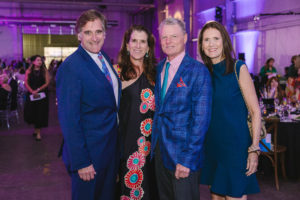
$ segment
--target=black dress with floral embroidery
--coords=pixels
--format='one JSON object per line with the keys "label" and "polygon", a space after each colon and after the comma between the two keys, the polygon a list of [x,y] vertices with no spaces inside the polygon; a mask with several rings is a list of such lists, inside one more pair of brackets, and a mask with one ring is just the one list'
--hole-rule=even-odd
{"label": "black dress with floral embroidery", "polygon": [[132,199],[137,200],[143,199],[144,200],[158,199],[156,197],[157,191],[155,182],[154,165],[150,159],[151,140],[152,122],[155,107],[154,92],[153,94],[154,87],[149,82],[144,74],[142,74],[134,83],[122,90],[122,94],[119,113],[120,121],[120,131],[121,135],[120,138],[121,151],[122,153],[119,172],[120,186],[120,200],[130,200]]}

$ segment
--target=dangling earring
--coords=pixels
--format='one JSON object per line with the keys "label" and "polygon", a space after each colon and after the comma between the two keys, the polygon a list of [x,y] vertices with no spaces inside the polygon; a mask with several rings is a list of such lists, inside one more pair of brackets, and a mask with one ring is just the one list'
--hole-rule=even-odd
{"label": "dangling earring", "polygon": [[148,58],[149,57],[148,52],[146,52],[145,57]]}
{"label": "dangling earring", "polygon": [[130,53],[127,49],[127,54],[129,57]]}

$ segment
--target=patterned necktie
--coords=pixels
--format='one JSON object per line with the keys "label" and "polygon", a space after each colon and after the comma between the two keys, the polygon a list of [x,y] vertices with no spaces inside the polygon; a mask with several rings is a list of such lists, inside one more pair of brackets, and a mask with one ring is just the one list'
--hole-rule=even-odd
{"label": "patterned necktie", "polygon": [[112,86],[113,86],[111,77],[108,69],[104,60],[103,56],[101,52],[99,52],[98,57],[101,62],[102,66],[102,71],[107,79],[110,83]]}
{"label": "patterned necktie", "polygon": [[161,95],[161,102],[163,102],[166,92],[167,84],[168,80],[168,76],[169,70],[168,72],[170,65],[169,61],[168,63],[167,61],[166,65],[164,77],[162,86]]}

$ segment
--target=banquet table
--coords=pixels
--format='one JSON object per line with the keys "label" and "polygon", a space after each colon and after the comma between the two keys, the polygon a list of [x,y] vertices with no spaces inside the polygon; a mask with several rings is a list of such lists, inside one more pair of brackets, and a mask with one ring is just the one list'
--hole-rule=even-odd
{"label": "banquet table", "polygon": [[300,122],[293,122],[291,121],[287,122],[283,122],[281,121],[278,125],[278,141],[277,141],[279,145],[283,145],[287,147],[287,151],[285,153],[285,164],[287,177],[290,179],[295,179],[295,180],[300,178]]}

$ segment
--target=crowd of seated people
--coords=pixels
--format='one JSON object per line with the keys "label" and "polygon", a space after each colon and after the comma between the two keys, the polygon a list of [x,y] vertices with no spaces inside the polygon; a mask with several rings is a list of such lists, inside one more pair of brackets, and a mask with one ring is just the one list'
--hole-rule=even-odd
{"label": "crowd of seated people", "polygon": [[[288,102],[295,104],[299,104],[300,98],[300,55],[296,55],[291,57],[291,65],[285,68],[286,74],[280,77],[277,73],[277,69],[273,66],[275,61],[273,58],[269,58],[264,66],[260,69],[260,80],[256,80],[257,85],[256,89],[260,91],[258,96],[264,99],[276,99],[280,103],[282,103],[284,98]],[[281,84],[280,80],[284,80],[283,84]]]}
{"label": "crowd of seated people", "polygon": [[[18,101],[18,93],[25,94],[26,90],[25,86],[24,85],[25,75],[25,71],[30,65],[31,64],[28,59],[23,59],[19,61],[15,60],[12,60],[8,65],[5,60],[0,59],[0,76],[7,77],[7,82],[11,89],[10,94],[9,92],[11,99],[11,110],[15,110],[17,109]],[[6,104],[6,100],[4,103],[2,99],[2,105]]]}
{"label": "crowd of seated people", "polygon": [[[28,68],[32,65],[30,59],[14,60],[7,64],[7,61],[3,59],[0,59],[0,111],[9,109],[10,110],[23,110],[24,103],[27,90],[25,86],[25,73]],[[55,90],[55,78],[57,70],[62,61],[52,60],[48,68],[49,73],[51,78],[51,84],[49,88],[51,90]],[[6,106],[10,104],[10,109]],[[9,104],[8,103],[9,100]]]}
{"label": "crowd of seated people", "polygon": [[[26,89],[24,84],[25,78],[25,71],[31,66],[31,62],[29,58],[25,59],[24,57],[22,60],[12,60],[8,65],[6,60],[0,58],[0,75],[3,74],[7,74],[9,77],[9,83],[12,79],[17,81],[18,82],[19,90],[26,92]],[[57,60],[53,59],[50,63],[47,69],[51,77],[51,89],[55,89],[55,78],[58,68],[62,62],[62,60]],[[43,62],[45,61],[45,57],[42,57]]]}

